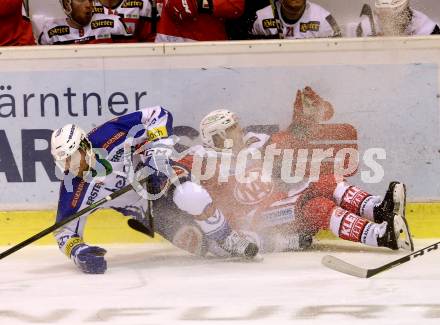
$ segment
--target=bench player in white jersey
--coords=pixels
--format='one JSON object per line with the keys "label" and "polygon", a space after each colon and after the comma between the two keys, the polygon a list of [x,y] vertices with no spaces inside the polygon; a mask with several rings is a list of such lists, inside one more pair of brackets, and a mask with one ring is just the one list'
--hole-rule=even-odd
{"label": "bench player in white jersey", "polygon": [[[334,18],[329,12],[320,6],[307,0],[280,0],[275,2],[276,10],[275,15],[271,5],[257,11],[251,34],[263,36],[269,38],[279,38],[282,32],[282,38],[289,39],[319,38],[332,37],[337,37],[341,36],[341,30]],[[277,23],[279,17],[281,30],[278,30]]]}
{"label": "bench player in white jersey", "polygon": [[[216,175],[201,182],[202,186],[208,190],[215,205],[221,209],[228,218],[236,218],[230,223],[238,230],[246,233],[259,244],[261,252],[283,251],[302,249],[310,245],[312,236],[322,229],[329,229],[338,237],[372,246],[379,246],[397,249],[414,250],[405,215],[405,201],[406,195],[404,183],[392,182],[383,200],[343,181],[337,182],[334,175],[323,176],[316,182],[303,183],[301,188],[292,189],[289,193],[283,193],[279,186],[279,180],[263,181],[260,177],[250,182],[245,181],[241,182],[240,178],[262,170],[262,161],[254,157],[247,160],[246,168],[238,170],[240,164],[235,165],[234,161],[259,149],[262,155],[265,146],[272,143],[268,135],[251,133],[244,135],[235,114],[227,110],[218,110],[210,113],[201,122],[200,130],[204,148],[198,146],[193,148],[190,156],[186,157],[184,163],[200,168],[200,163],[195,164],[196,156],[203,157],[219,155],[233,157],[220,161],[220,166],[214,166],[215,170],[224,169],[223,173],[229,172],[227,182],[220,182]],[[206,163],[203,171],[193,170],[193,174],[206,175],[209,162]],[[232,161],[231,168],[222,166],[221,161]]]}
{"label": "bench player in white jersey", "polygon": [[50,20],[46,22],[39,37],[38,42],[41,45],[76,44],[111,43],[122,40],[126,40],[132,38],[131,34],[127,32],[125,24],[121,21],[120,16],[100,14],[93,14],[93,4],[92,0],[59,0],[67,17]]}
{"label": "bench player in white jersey", "polygon": [[118,15],[127,27],[127,32],[133,35],[135,41],[142,42],[153,42],[155,37],[157,21],[159,19],[162,9],[162,0],[94,0],[94,14]]}
{"label": "bench player in white jersey", "polygon": [[[185,219],[185,224],[194,224],[200,230],[207,241],[219,247],[230,256],[255,257],[259,248],[231,229],[227,221],[221,211],[212,206],[212,201],[208,193],[198,185],[174,172],[173,162],[169,158],[169,153],[173,144],[172,133],[172,114],[159,106],[151,107],[113,119],[94,129],[88,135],[76,125],[69,124],[53,132],[51,142],[51,152],[57,165],[65,174],[60,190],[57,218],[58,222],[129,184],[133,185],[136,191],[131,191],[111,201],[105,203],[98,208],[111,208],[135,220],[138,227],[133,227],[133,223],[129,222],[133,229],[146,233],[151,232],[147,199],[154,199],[153,203],[163,200],[173,203],[173,207],[159,213],[159,217],[154,220],[156,231],[172,242],[176,233],[173,228],[183,223],[178,212],[177,206],[181,207],[191,215],[191,220]],[[104,273],[107,267],[104,257],[106,251],[100,247],[87,245],[83,240],[83,235],[86,218],[92,211],[58,229],[55,234],[60,250],[70,258],[85,273]],[[147,178],[146,190],[137,180]]]}
{"label": "bench player in white jersey", "polygon": [[409,0],[376,0],[374,12],[371,9],[361,13],[361,17],[356,29],[356,36],[360,37],[365,36],[400,36],[423,35],[429,35],[440,34],[440,29],[437,23],[432,20],[425,14],[410,7]]}

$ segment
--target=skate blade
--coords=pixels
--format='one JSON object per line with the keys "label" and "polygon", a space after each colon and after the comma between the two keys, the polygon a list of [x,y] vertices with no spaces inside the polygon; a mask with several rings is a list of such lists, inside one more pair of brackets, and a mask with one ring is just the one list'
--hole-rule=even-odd
{"label": "skate blade", "polygon": [[400,183],[399,183],[394,186],[393,193],[393,200],[395,203],[398,202],[398,204],[395,204],[394,207],[393,213],[404,217],[405,219],[405,214],[406,194],[406,189],[404,184]]}
{"label": "skate blade", "polygon": [[401,249],[409,251],[414,251],[414,247],[409,228],[405,219],[400,215],[395,215],[394,220],[394,227],[395,233],[397,240],[397,246]]}

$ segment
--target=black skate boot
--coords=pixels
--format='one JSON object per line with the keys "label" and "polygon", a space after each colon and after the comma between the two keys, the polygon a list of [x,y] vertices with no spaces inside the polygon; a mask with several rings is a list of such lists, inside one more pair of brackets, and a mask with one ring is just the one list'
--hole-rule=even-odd
{"label": "black skate boot", "polygon": [[407,224],[403,218],[396,214],[386,220],[386,224],[387,223],[385,232],[383,236],[377,239],[379,247],[387,247],[394,250],[402,249],[410,251],[414,251],[413,241],[412,241]]}
{"label": "black skate boot", "polygon": [[249,259],[253,259],[257,256],[259,249],[256,244],[251,242],[237,232],[233,231],[221,242],[219,246],[231,254],[231,256],[238,257],[244,257]]}
{"label": "black skate boot", "polygon": [[374,221],[377,223],[388,222],[384,236],[378,239],[379,246],[386,247],[396,250],[400,248],[406,250],[413,251],[414,247],[409,228],[405,215],[406,195],[406,188],[404,184],[399,182],[391,182],[383,200],[381,204],[374,209]]}
{"label": "black skate boot", "polygon": [[386,220],[389,216],[393,214],[397,214],[405,218],[406,191],[405,185],[399,182],[394,181],[389,184],[388,189],[380,205],[376,206],[374,209],[374,222],[381,223]]}

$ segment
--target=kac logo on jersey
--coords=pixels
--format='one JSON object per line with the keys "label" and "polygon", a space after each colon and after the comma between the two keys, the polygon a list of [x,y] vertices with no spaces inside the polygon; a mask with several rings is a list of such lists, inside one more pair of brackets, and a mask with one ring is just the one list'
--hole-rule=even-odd
{"label": "kac logo on jersey", "polygon": [[48,36],[51,38],[55,36],[59,36],[66,35],[70,33],[70,29],[69,26],[57,26],[48,30]]}
{"label": "kac logo on jersey", "polygon": [[300,32],[305,33],[309,31],[318,32],[320,28],[320,22],[318,21],[309,21],[311,22],[304,23],[300,23]]}
{"label": "kac logo on jersey", "polygon": [[[242,204],[247,205],[253,205],[261,202],[265,199],[271,195],[274,189],[274,184],[271,182],[263,182],[259,179],[258,179],[250,183],[241,183],[237,181],[234,190],[234,196],[237,201]],[[249,174],[253,172],[261,172],[261,168],[253,168],[248,171]]]}
{"label": "kac logo on jersey", "polygon": [[111,19],[103,19],[101,20],[96,20],[91,22],[91,28],[93,29],[106,28],[108,27],[113,28],[114,26],[114,21]]}
{"label": "kac logo on jersey", "polygon": [[272,28],[277,28],[277,24],[275,19],[273,18],[269,18],[271,19],[263,19],[262,23],[263,27],[263,28],[267,29]]}

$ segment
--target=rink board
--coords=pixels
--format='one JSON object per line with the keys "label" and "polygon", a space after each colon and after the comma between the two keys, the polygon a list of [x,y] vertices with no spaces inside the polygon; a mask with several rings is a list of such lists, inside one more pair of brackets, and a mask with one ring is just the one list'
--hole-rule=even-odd
{"label": "rink board", "polygon": [[[105,45],[87,46],[37,47],[2,49],[0,57],[0,177],[0,210],[51,210],[56,208],[59,189],[57,173],[49,151],[49,140],[53,128],[75,122],[87,131],[109,119],[147,106],[162,105],[173,113],[175,130],[183,147],[200,143],[198,127],[200,119],[210,111],[223,107],[233,109],[241,118],[241,125],[251,131],[272,133],[285,130],[297,113],[292,107],[297,91],[309,85],[335,108],[331,116],[321,116],[315,127],[323,131],[323,136],[312,141],[312,145],[324,150],[331,149],[334,157],[340,148],[357,148],[360,159],[358,171],[349,181],[372,193],[383,194],[390,181],[399,180],[407,184],[409,202],[440,201],[440,187],[438,183],[440,130],[439,115],[440,42],[438,37],[424,38],[356,39],[246,42],[216,42],[184,44],[132,44],[110,47]],[[372,156],[370,150],[381,150],[381,155]]]}
{"label": "rink board", "polygon": [[[334,115],[316,127],[338,129],[334,137],[318,139],[323,147],[357,146],[362,157],[370,148],[383,148],[387,158],[379,161],[384,173],[378,182],[365,182],[371,169],[363,160],[357,174],[349,180],[372,193],[382,195],[391,180],[401,180],[407,184],[409,203],[407,209],[409,222],[415,238],[440,238],[440,203],[426,203],[440,201],[440,186],[438,182],[440,130],[439,113],[440,37],[429,38],[376,40],[311,40],[296,42],[254,42],[154,45],[135,44],[112,47],[108,46],[2,49],[0,59],[0,72],[3,79],[0,83],[0,208],[0,220],[0,245],[14,245],[53,224],[59,186],[49,152],[48,140],[54,127],[73,122],[88,130],[113,117],[146,106],[161,104],[173,112],[175,130],[184,145],[198,144],[198,122],[207,112],[220,107],[230,107],[240,115],[242,125],[256,131],[285,129],[292,119],[292,105],[297,90],[309,86],[334,106]],[[164,240],[159,237],[153,240],[130,229],[123,217],[107,210],[90,217],[86,229],[85,240],[90,243],[150,243]],[[50,234],[36,243],[56,245]],[[96,95],[103,101],[99,107],[93,106]],[[59,117],[53,104],[56,97],[59,101]],[[65,105],[68,96],[75,105]],[[15,104],[15,111],[9,104],[12,97]],[[327,232],[318,238],[331,238]],[[40,104],[46,97],[46,106]],[[85,105],[84,99],[91,96]]]}
{"label": "rink board", "polygon": [[[90,216],[87,222],[85,237],[86,241],[92,243],[151,243],[165,241],[159,235],[153,239],[149,238],[142,234],[136,232],[129,228],[126,222],[127,218],[114,211],[108,210],[101,210]],[[52,225],[54,221],[55,211],[9,211],[7,212],[0,212],[0,226],[1,232],[0,241],[0,245],[13,245],[27,238]],[[413,236],[418,239],[435,238],[440,238],[440,204],[434,203],[427,204],[415,203],[411,203],[407,205],[407,214],[408,220]],[[51,234],[35,242],[40,245],[55,244],[55,240]],[[335,237],[330,233],[323,232],[318,235],[318,239],[330,239]]]}

